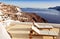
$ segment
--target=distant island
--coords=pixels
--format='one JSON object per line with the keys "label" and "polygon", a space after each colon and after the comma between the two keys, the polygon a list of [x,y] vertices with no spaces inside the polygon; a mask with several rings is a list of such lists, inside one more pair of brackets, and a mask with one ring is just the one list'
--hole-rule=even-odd
{"label": "distant island", "polygon": [[60,6],[55,6],[57,7],[50,7],[47,9],[54,9],[60,11]]}

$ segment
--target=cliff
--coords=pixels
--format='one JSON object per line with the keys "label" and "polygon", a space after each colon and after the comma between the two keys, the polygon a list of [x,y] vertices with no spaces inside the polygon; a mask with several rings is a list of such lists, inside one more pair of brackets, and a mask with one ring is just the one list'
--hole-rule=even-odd
{"label": "cliff", "polygon": [[39,16],[34,13],[25,12],[21,11],[20,7],[14,6],[15,5],[10,5],[2,3],[0,3],[0,21],[4,21],[9,19],[13,20],[17,20],[21,22],[46,22],[48,21],[43,18]]}

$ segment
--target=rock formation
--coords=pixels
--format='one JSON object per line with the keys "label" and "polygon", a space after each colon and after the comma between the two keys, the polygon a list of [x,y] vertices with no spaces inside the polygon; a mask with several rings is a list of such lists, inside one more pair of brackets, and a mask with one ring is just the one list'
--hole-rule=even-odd
{"label": "rock formation", "polygon": [[6,4],[2,3],[0,3],[0,21],[8,20],[9,19],[13,20],[17,20],[21,22],[47,22],[45,19],[39,16],[34,13],[22,12],[20,8],[16,6]]}

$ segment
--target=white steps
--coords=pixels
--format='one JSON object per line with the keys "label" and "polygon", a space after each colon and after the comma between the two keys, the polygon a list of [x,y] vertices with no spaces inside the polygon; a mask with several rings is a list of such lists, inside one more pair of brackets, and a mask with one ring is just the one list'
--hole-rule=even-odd
{"label": "white steps", "polygon": [[[14,25],[7,28],[8,32],[10,32],[13,37],[12,37],[12,39],[29,39],[29,31],[32,26],[31,24],[19,24],[17,23],[16,25]],[[42,39],[42,38],[47,39],[49,38],[49,39],[53,39],[51,37],[45,37],[45,36],[44,37],[38,36],[36,38],[34,35],[33,39]],[[46,25],[46,24],[40,24],[40,25]],[[47,25],[50,25],[50,24],[47,24]],[[59,25],[56,25],[56,26],[59,26]],[[58,29],[56,29],[56,32]],[[55,30],[55,29],[52,29]],[[39,23],[38,23],[39,24]],[[54,25],[55,26],[55,25]],[[44,37],[45,37],[45,38]]]}
{"label": "white steps", "polygon": [[29,35],[30,31],[29,33],[31,26],[32,25],[16,25],[12,26],[7,29],[10,34],[11,32],[11,34],[13,38],[11,39],[29,39]]}

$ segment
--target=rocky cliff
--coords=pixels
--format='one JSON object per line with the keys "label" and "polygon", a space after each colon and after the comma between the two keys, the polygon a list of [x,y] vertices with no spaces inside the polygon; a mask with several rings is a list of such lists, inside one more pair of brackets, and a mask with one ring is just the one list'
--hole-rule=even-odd
{"label": "rocky cliff", "polygon": [[0,3],[0,21],[4,21],[9,19],[13,20],[17,20],[21,22],[46,22],[48,21],[43,18],[39,16],[34,13],[22,12],[20,8],[16,6],[6,4],[2,3]]}

